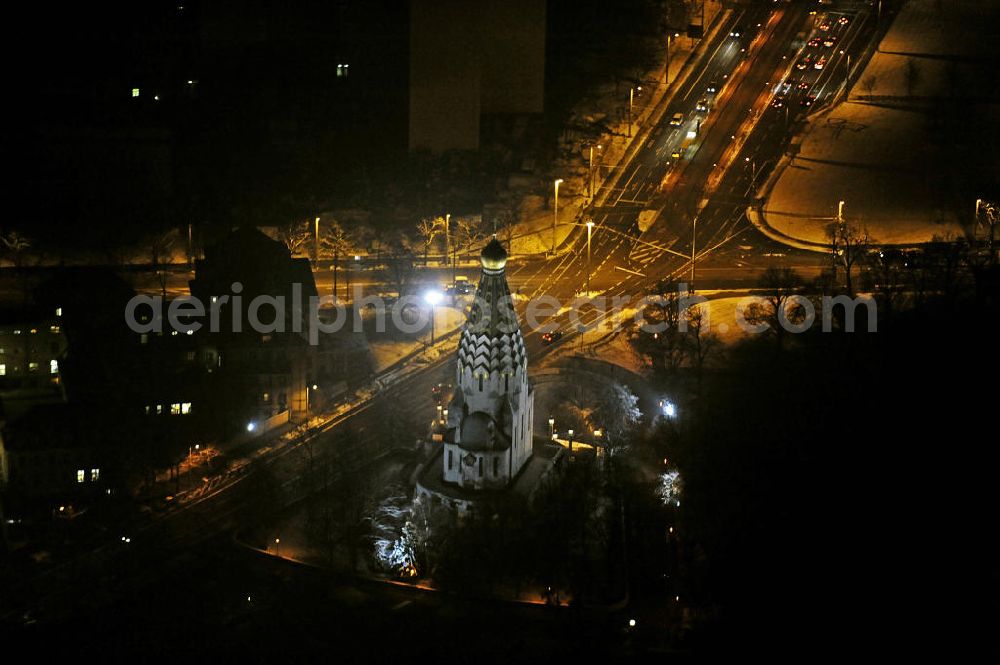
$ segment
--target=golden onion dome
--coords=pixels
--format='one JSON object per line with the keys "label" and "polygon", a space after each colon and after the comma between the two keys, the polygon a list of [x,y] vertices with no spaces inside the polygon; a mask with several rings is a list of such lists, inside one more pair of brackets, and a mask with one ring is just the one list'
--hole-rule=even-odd
{"label": "golden onion dome", "polygon": [[504,269],[507,261],[507,254],[500,242],[494,237],[483,249],[480,257],[482,265],[485,270],[496,271],[500,271]]}

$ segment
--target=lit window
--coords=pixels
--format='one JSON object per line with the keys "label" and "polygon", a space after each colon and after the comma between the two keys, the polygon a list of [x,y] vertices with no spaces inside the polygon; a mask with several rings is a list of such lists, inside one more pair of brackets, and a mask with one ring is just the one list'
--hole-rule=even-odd
{"label": "lit window", "polygon": [[55,315],[58,317],[61,317],[62,315],[62,309],[61,307],[57,307],[55,311]]}
{"label": "lit window", "polygon": [[140,335],[140,344],[144,344],[143,345],[147,344],[148,340],[148,334],[144,333],[143,333],[141,334]]}
{"label": "lit window", "polygon": [[33,334],[37,334],[37,329],[33,328],[31,330],[30,328],[30,333]]}
{"label": "lit window", "polygon": [[29,372],[37,372],[39,368],[39,363],[35,362],[29,362],[28,368]]}
{"label": "lit window", "polygon": [[6,374],[6,364],[4,364],[0,363],[0,376],[5,376]]}
{"label": "lit window", "polygon": [[349,64],[338,64],[337,67],[337,74],[336,74],[338,78],[347,78],[349,74]]}
{"label": "lit window", "polygon": [[151,407],[148,405],[147,404],[144,408],[146,416],[147,415],[151,412]]}
{"label": "lit window", "polygon": [[172,336],[176,336],[178,335],[178,331],[176,330],[172,330],[171,333]]}
{"label": "lit window", "polygon": [[85,482],[85,470],[83,469],[78,469],[77,472],[77,483],[81,483]]}
{"label": "lit window", "polygon": [[187,402],[183,403],[181,403],[181,413],[185,415],[190,413],[191,409],[191,403]]}
{"label": "lit window", "polygon": [[15,329],[14,332],[15,335],[19,335],[21,334],[21,330],[17,329]]}
{"label": "lit window", "polygon": [[51,327],[50,325],[50,332],[56,334],[60,333],[60,326],[56,325],[52,325]]}
{"label": "lit window", "polygon": [[134,98],[138,98],[140,95],[140,88],[132,88],[131,92],[131,96]]}
{"label": "lit window", "polygon": [[90,471],[90,478],[91,482],[95,482],[99,480],[100,474],[100,468],[92,468]]}
{"label": "lit window", "polygon": [[270,396],[268,392],[264,392],[262,397],[264,402],[269,402]]}
{"label": "lit window", "polygon": [[156,413],[158,414],[162,414],[162,405],[158,404],[156,406]]}
{"label": "lit window", "polygon": [[188,351],[186,355],[188,361],[191,361],[195,360],[195,355],[196,355],[195,351]]}
{"label": "lit window", "polygon": [[50,374],[57,374],[59,370],[58,363],[59,362],[55,359],[50,360]]}
{"label": "lit window", "polygon": [[179,403],[174,403],[172,404],[171,405],[171,412],[170,410],[171,415],[177,415],[181,413],[181,404]]}

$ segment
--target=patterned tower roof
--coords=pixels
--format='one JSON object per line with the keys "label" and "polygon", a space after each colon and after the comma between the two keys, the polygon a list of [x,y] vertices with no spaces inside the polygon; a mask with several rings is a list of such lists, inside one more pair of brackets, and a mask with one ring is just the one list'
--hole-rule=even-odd
{"label": "patterned tower roof", "polygon": [[474,374],[479,370],[484,370],[488,373],[510,371],[516,368],[526,369],[527,362],[523,338],[520,331],[509,288],[504,273],[507,256],[501,244],[494,237],[481,252],[482,273],[474,300],[461,335],[458,352],[459,367],[471,367]]}

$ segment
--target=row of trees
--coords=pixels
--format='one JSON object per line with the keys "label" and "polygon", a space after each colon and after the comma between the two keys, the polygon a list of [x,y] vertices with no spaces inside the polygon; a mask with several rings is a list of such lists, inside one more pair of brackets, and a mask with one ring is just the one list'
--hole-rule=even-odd
{"label": "row of trees", "polygon": [[381,262],[383,258],[404,253],[422,257],[425,264],[432,248],[437,244],[441,253],[465,252],[474,249],[488,237],[486,227],[479,217],[456,217],[452,219],[450,215],[422,218],[411,231],[403,229],[390,229],[363,222],[343,224],[334,219],[322,220],[318,222],[300,221],[290,222],[279,228],[279,237],[293,255],[307,255],[315,259],[338,259],[343,256],[363,253],[374,257],[376,262]]}

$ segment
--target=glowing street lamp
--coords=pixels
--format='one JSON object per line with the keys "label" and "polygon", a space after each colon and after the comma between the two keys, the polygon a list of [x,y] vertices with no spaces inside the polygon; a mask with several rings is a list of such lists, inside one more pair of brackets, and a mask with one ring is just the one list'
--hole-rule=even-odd
{"label": "glowing street lamp", "polygon": [[589,297],[590,291],[591,256],[591,242],[592,230],[595,223],[591,220],[586,221],[587,233],[587,273],[586,290]]}
{"label": "glowing street lamp", "polygon": [[548,422],[550,429],[550,438],[555,438],[555,433],[554,428],[555,420],[554,418],[550,416],[548,420]]}
{"label": "glowing street lamp", "polygon": [[556,228],[558,221],[558,209],[559,185],[564,182],[562,178],[554,180],[554,209],[552,231],[552,253],[555,254],[556,248]]}
{"label": "glowing street lamp", "polygon": [[677,413],[676,406],[671,401],[664,399],[665,400],[660,400],[659,404],[662,414],[666,417],[671,419],[675,418]]}
{"label": "glowing street lamp", "polygon": [[641,92],[642,88],[641,86],[637,86],[633,87],[630,87],[629,98],[628,111],[627,138],[632,136],[631,128],[632,124],[632,110],[634,99],[634,93],[637,91]]}
{"label": "glowing street lamp", "polygon": [[442,295],[440,291],[434,290],[430,290],[424,294],[424,300],[430,305],[431,319],[431,337],[430,344],[434,345],[434,329],[435,307],[442,300]]}

